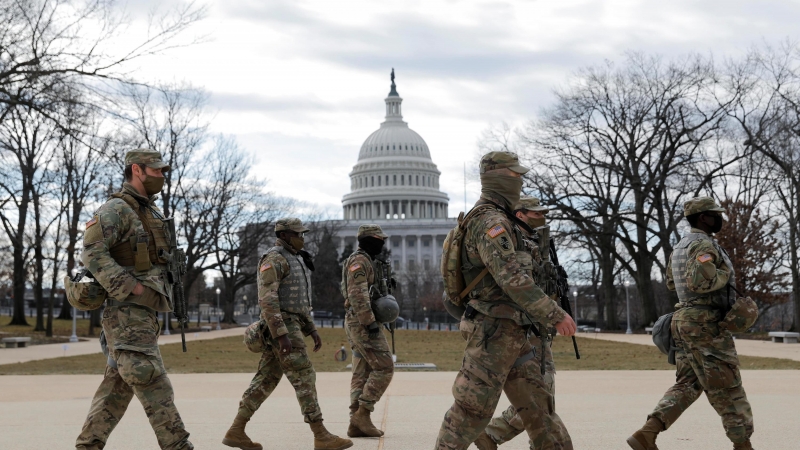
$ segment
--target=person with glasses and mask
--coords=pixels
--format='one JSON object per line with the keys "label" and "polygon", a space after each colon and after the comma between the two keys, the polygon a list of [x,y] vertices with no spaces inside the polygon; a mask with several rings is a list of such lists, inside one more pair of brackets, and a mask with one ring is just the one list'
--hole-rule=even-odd
{"label": "person with glasses and mask", "polygon": [[349,437],[379,437],[384,434],[372,422],[370,416],[375,406],[387,389],[393,377],[394,365],[388,342],[382,331],[382,325],[376,320],[371,303],[373,293],[379,292],[380,275],[382,271],[380,265],[388,263],[377,258],[381,254],[387,237],[379,225],[367,224],[360,226],[357,233],[358,249],[343,262],[342,293],[345,298],[346,322],[346,331],[353,354],[353,364],[350,394],[350,423],[347,433]]}
{"label": "person with glasses and mask", "polygon": [[675,291],[679,300],[670,326],[676,348],[676,383],[668,390],[648,417],[646,424],[626,440],[633,450],[655,450],[657,435],[674,424],[684,411],[705,392],[707,399],[721,417],[724,429],[735,450],[751,450],[750,437],[754,431],[752,411],[743,388],[739,368],[739,361],[729,327],[736,318],[726,313],[729,304],[730,286],[734,285],[734,269],[726,252],[712,236],[720,232],[724,224],[723,209],[710,197],[695,197],[684,203],[684,215],[692,228],[675,247],[668,262],[666,276],[668,289]]}
{"label": "person with glasses and mask", "polygon": [[262,446],[249,438],[245,432],[245,426],[255,412],[274,390],[283,376],[287,377],[294,388],[305,422],[309,424],[314,436],[314,449],[319,450],[337,450],[349,448],[353,445],[352,441],[338,437],[328,432],[324,426],[315,386],[316,374],[307,353],[304,337],[309,335],[314,343],[313,351],[318,352],[323,344],[311,317],[311,272],[315,268],[308,252],[304,251],[304,234],[310,230],[297,218],[281,218],[275,224],[276,244],[261,257],[257,270],[258,299],[261,310],[260,320],[265,323],[265,349],[260,360],[258,370],[250,385],[243,395],[235,420],[222,441],[224,445],[245,450],[262,450]]}
{"label": "person with glasses and mask", "polygon": [[86,225],[83,241],[82,263],[107,293],[102,318],[101,346],[108,359],[104,378],[96,392],[82,430],[76,442],[77,450],[103,449],[110,434],[122,418],[134,394],[142,404],[162,449],[185,450],[194,448],[174,402],[174,392],[163,363],[157,342],[160,331],[157,313],[172,311],[172,287],[166,280],[170,236],[162,213],[155,202],[164,184],[164,174],[170,170],[159,152],[149,149],[138,149],[125,153],[124,181],[120,192],[112,194]]}

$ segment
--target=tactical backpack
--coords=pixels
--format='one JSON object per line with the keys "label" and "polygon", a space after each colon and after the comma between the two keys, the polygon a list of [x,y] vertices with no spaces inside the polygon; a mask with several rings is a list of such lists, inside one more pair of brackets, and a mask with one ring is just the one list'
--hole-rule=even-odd
{"label": "tactical backpack", "polygon": [[444,290],[443,300],[446,306],[448,302],[457,307],[464,306],[463,298],[488,274],[488,268],[484,268],[470,284],[466,285],[462,270],[462,248],[466,225],[478,212],[491,207],[491,205],[478,205],[470,210],[466,215],[462,211],[458,217],[458,224],[447,235],[444,241],[440,267],[440,271],[443,278]]}

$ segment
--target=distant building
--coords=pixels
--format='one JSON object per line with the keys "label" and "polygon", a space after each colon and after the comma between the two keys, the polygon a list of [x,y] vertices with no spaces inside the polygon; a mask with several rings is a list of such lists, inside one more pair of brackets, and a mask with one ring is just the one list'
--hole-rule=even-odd
{"label": "distant building", "polygon": [[447,233],[456,225],[456,220],[448,217],[449,195],[439,190],[439,177],[441,173],[432,160],[428,146],[421,136],[409,128],[402,116],[402,99],[399,95],[392,75],[391,90],[385,99],[386,109],[385,121],[365,141],[361,147],[357,162],[350,173],[351,189],[343,198],[343,220],[339,227],[337,243],[341,255],[347,244],[357,247],[356,235],[359,225],[365,223],[378,223],[389,237],[387,248],[391,249],[393,270],[400,273],[417,270],[436,269],[441,255],[442,245]]}

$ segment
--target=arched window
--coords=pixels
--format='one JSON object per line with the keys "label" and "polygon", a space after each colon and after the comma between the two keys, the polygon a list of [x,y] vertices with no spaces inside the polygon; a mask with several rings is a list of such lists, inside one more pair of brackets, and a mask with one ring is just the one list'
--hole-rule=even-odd
{"label": "arched window", "polygon": [[387,174],[385,177],[385,185],[388,186],[389,184],[389,177]]}

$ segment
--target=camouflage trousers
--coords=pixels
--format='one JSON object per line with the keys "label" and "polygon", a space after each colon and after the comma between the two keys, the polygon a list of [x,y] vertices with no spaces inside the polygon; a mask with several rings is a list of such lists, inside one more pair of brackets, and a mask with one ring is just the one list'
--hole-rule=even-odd
{"label": "camouflage trousers", "polygon": [[534,358],[515,366],[519,358],[530,353],[532,348],[524,329],[511,320],[493,318],[478,314],[474,320],[462,319],[459,329],[467,342],[463,362],[452,389],[455,401],[445,416],[434,448],[438,450],[466,450],[489,423],[498,403],[502,392],[506,394],[534,445],[541,450],[572,449],[571,443],[562,444],[557,437],[559,431],[549,409],[545,414],[535,393],[541,389],[540,363]]}
{"label": "camouflage trousers", "polygon": [[[542,422],[547,422],[549,426],[540,428],[542,432],[549,429],[562,449],[573,449],[570,434],[555,410],[555,366],[552,355],[552,351],[546,340],[544,347],[540,338],[532,336],[529,343],[535,348],[536,355],[533,360],[538,370],[534,374],[530,374],[535,383],[533,389]],[[485,430],[495,443],[502,444],[511,440],[526,430],[521,418],[516,411],[516,409],[512,404],[499,417],[493,418]],[[542,436],[529,440],[530,449],[540,449],[537,443],[550,438]],[[542,348],[544,348],[545,368],[545,374],[541,376],[541,362]]]}
{"label": "camouflage trousers", "polygon": [[739,368],[739,363],[732,337],[727,331],[721,333],[717,323],[711,322],[700,323],[674,320],[671,325],[674,339],[678,348],[676,352],[676,382],[664,395],[654,410],[648,417],[659,418],[667,430],[676,421],[685,410],[705,392],[710,403],[720,416],[727,436],[734,443],[742,443],[749,439],[754,430],[752,411],[743,388]]}
{"label": "camouflage trousers", "polygon": [[110,434],[122,418],[133,396],[139,399],[154,431],[161,449],[180,450],[195,448],[188,440],[189,436],[174,403],[174,393],[160,354],[157,341],[160,330],[156,313],[146,308],[133,305],[105,307],[102,320],[103,332],[107,341],[110,360],[103,379],[95,394],[87,417],[76,443],[76,448],[83,450],[103,449]]}
{"label": "camouflage trousers", "polygon": [[348,312],[346,318],[346,331],[351,349],[353,353],[352,375],[350,393],[350,415],[354,414],[358,410],[359,406],[363,406],[370,411],[374,411],[374,406],[380,399],[388,388],[394,374],[394,364],[386,337],[381,333],[377,338],[372,339],[353,313]]}
{"label": "camouflage trousers", "polygon": [[322,420],[322,415],[318,400],[316,389],[316,374],[307,353],[306,345],[299,324],[296,320],[285,320],[288,336],[292,344],[292,350],[287,354],[281,354],[277,340],[267,338],[267,348],[260,359],[258,370],[244,394],[239,404],[238,414],[249,419],[261,405],[272,393],[284,375],[292,385],[306,423],[318,422]]}

